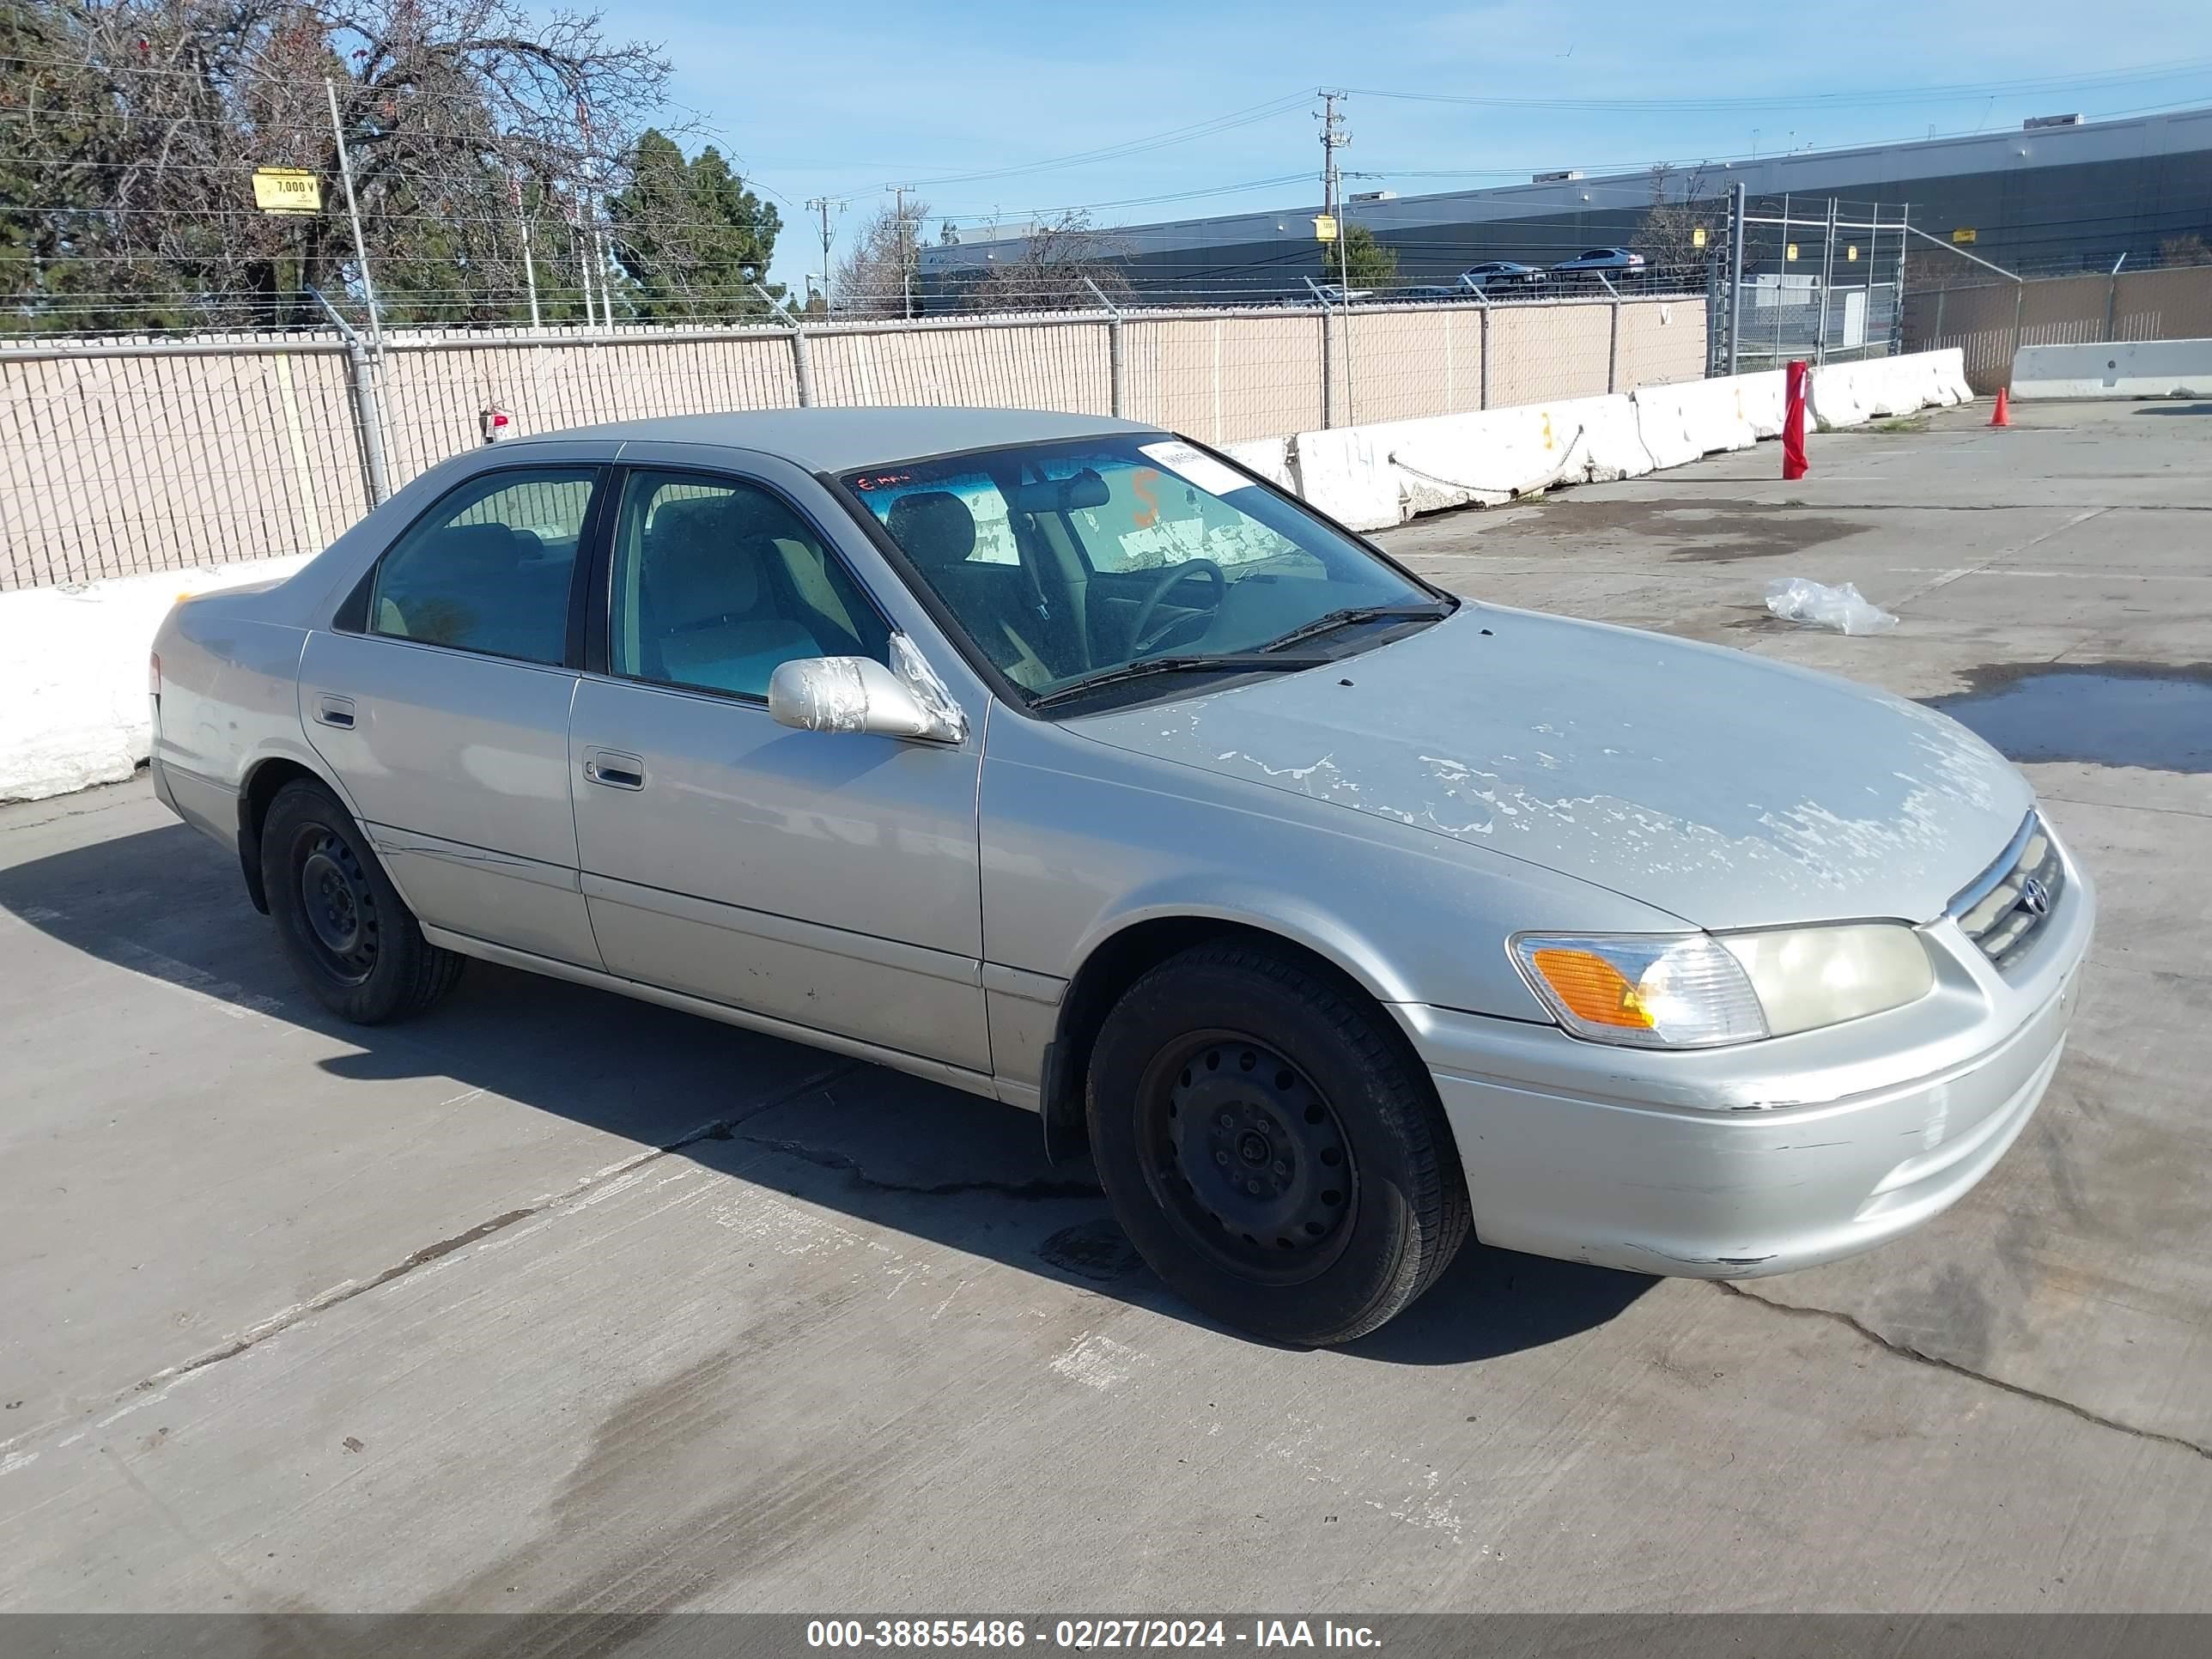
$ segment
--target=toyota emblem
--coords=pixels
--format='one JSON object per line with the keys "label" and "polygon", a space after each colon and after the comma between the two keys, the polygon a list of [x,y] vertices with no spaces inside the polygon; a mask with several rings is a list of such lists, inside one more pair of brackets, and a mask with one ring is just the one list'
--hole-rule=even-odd
{"label": "toyota emblem", "polygon": [[2023,882],[2018,906],[2032,915],[2040,917],[2048,914],[2051,902],[2049,890],[2039,879],[2031,877]]}

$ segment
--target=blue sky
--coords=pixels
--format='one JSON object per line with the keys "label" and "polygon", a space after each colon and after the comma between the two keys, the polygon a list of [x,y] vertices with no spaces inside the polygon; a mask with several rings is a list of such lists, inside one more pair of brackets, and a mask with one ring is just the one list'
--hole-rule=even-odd
{"label": "blue sky", "polygon": [[[795,287],[821,260],[807,197],[847,196],[839,246],[899,181],[915,181],[938,216],[975,221],[1085,204],[1102,226],[1302,204],[1318,191],[1310,181],[1319,163],[1313,88],[1353,88],[1345,109],[1354,141],[1342,155],[1354,189],[1391,188],[1401,195],[1508,182],[1547,167],[1608,170],[2009,126],[2027,115],[2077,110],[2090,117],[2212,101],[2212,2],[2137,0],[2098,9],[2077,0],[1828,0],[1828,3],[1627,0],[1483,4],[1132,0],[1081,6],[1014,0],[738,8],[697,0],[653,0],[611,15],[610,31],[663,43],[677,66],[673,94],[785,214],[773,275]],[[1213,123],[1214,131],[1081,164],[1036,169],[1036,164]],[[1601,103],[1584,111],[1427,102],[1381,93]],[[1139,200],[1237,185],[1255,188],[1149,203]]]}

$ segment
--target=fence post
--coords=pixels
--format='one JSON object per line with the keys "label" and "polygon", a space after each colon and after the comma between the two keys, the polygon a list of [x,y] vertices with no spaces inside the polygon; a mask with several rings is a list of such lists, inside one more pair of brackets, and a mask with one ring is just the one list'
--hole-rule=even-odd
{"label": "fence post", "polygon": [[2024,313],[2025,279],[2016,278],[2015,296],[2015,311],[2013,327],[2011,348],[2007,368],[2006,384],[2008,386],[2014,372],[2017,356],[2021,343]]}
{"label": "fence post", "polygon": [[[1904,313],[1906,286],[1907,247],[1912,230],[1910,223],[1910,202],[1900,204],[1899,252],[1898,263],[1895,301],[1893,309],[1889,356],[1901,355],[1904,348]],[[1870,268],[1874,246],[1869,245]]]}
{"label": "fence post", "polygon": [[2116,338],[2117,294],[2118,279],[2127,256],[2124,251],[2119,257],[2108,277],[2108,290],[2104,339],[2106,343],[2112,343]]}
{"label": "fence post", "polygon": [[[1833,245],[1838,224],[1838,203],[1832,196],[1828,203],[1819,301],[1819,320],[1815,349],[1815,363],[1825,363],[1833,255]],[[1869,271],[1872,264],[1872,247],[1869,244]],[[1878,204],[1875,210],[1877,223],[1879,210]],[[1861,355],[1864,356],[1863,344]]]}
{"label": "fence post", "polygon": [[1480,313],[1479,410],[1486,410],[1490,405],[1491,337],[1493,320],[1491,304],[1486,292],[1478,289]]}
{"label": "fence post", "polygon": [[1611,297],[1608,349],[1607,394],[1618,392],[1618,360],[1621,301],[1619,292],[1602,271],[1595,273]]}
{"label": "fence post", "polygon": [[1731,188],[1726,336],[1727,373],[1731,375],[1739,372],[1746,208],[1747,204],[1746,185],[1740,179]]}
{"label": "fence post", "polygon": [[1944,334],[1944,313],[1948,285],[1938,289],[1933,335],[1930,343],[1930,349],[1942,349]]}
{"label": "fence post", "polygon": [[1304,277],[1304,281],[1320,307],[1322,428],[1325,429],[1333,426],[1334,323],[1332,309],[1311,277]]}
{"label": "fence post", "polygon": [[[325,90],[356,257],[372,336],[380,353],[382,347],[380,319],[359,216],[345,138],[332,79],[325,76]],[[318,295],[318,301],[330,310],[329,303]]]}
{"label": "fence post", "polygon": [[1108,313],[1108,338],[1109,356],[1110,412],[1115,418],[1125,418],[1126,390],[1123,323],[1122,314],[1095,282],[1087,275],[1083,277],[1085,284]]}
{"label": "fence post", "polygon": [[1708,379],[1719,374],[1723,349],[1724,321],[1720,305],[1720,261],[1717,253],[1707,259],[1706,316],[1708,337],[1705,374]]}
{"label": "fence post", "polygon": [[356,438],[372,507],[382,504],[391,495],[382,432],[380,406],[368,351],[360,335],[320,291],[309,285],[305,289],[323,308],[343,336]]}
{"label": "fence post", "polygon": [[780,301],[760,283],[756,282],[751,284],[755,292],[773,313],[779,313],[787,319],[790,328],[789,339],[793,356],[798,404],[802,408],[813,407],[815,399],[808,342],[801,318]]}

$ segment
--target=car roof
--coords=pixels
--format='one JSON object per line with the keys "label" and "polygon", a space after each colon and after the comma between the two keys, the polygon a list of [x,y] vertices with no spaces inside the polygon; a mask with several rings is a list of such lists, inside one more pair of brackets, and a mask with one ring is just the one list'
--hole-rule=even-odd
{"label": "car roof", "polygon": [[798,409],[692,415],[611,422],[538,434],[509,441],[519,447],[533,441],[599,440],[611,443],[670,442],[763,452],[781,457],[813,471],[831,471],[974,449],[1122,433],[1157,433],[1160,428],[1109,417],[1050,411],[951,406],[895,406],[845,409]]}

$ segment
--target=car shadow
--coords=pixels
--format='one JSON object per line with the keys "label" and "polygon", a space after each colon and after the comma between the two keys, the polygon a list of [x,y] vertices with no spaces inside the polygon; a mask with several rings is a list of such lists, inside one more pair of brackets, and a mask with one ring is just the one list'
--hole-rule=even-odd
{"label": "car shadow", "polygon": [[2136,415],[2163,416],[2194,416],[2212,414],[2212,402],[2197,402],[2187,404],[2171,403],[2149,404],[2139,407],[2133,411]]}
{"label": "car shadow", "polygon": [[[233,857],[179,823],[77,847],[0,871],[0,907],[65,945],[115,965],[325,1035],[343,1048],[316,1063],[329,1075],[358,1080],[445,1079],[653,1147],[720,1174],[851,1218],[1212,1328],[1154,1278],[1115,1226],[1088,1164],[1049,1165],[1033,1114],[893,1072],[593,988],[474,962],[453,995],[420,1019],[386,1028],[357,1028],[330,1017],[294,980],[267,921],[250,908]],[[1655,1283],[1649,1278],[1497,1251],[1472,1242],[1421,1302],[1349,1351],[1375,1362],[1413,1365],[1461,1364],[1542,1346],[1607,1322]]]}

